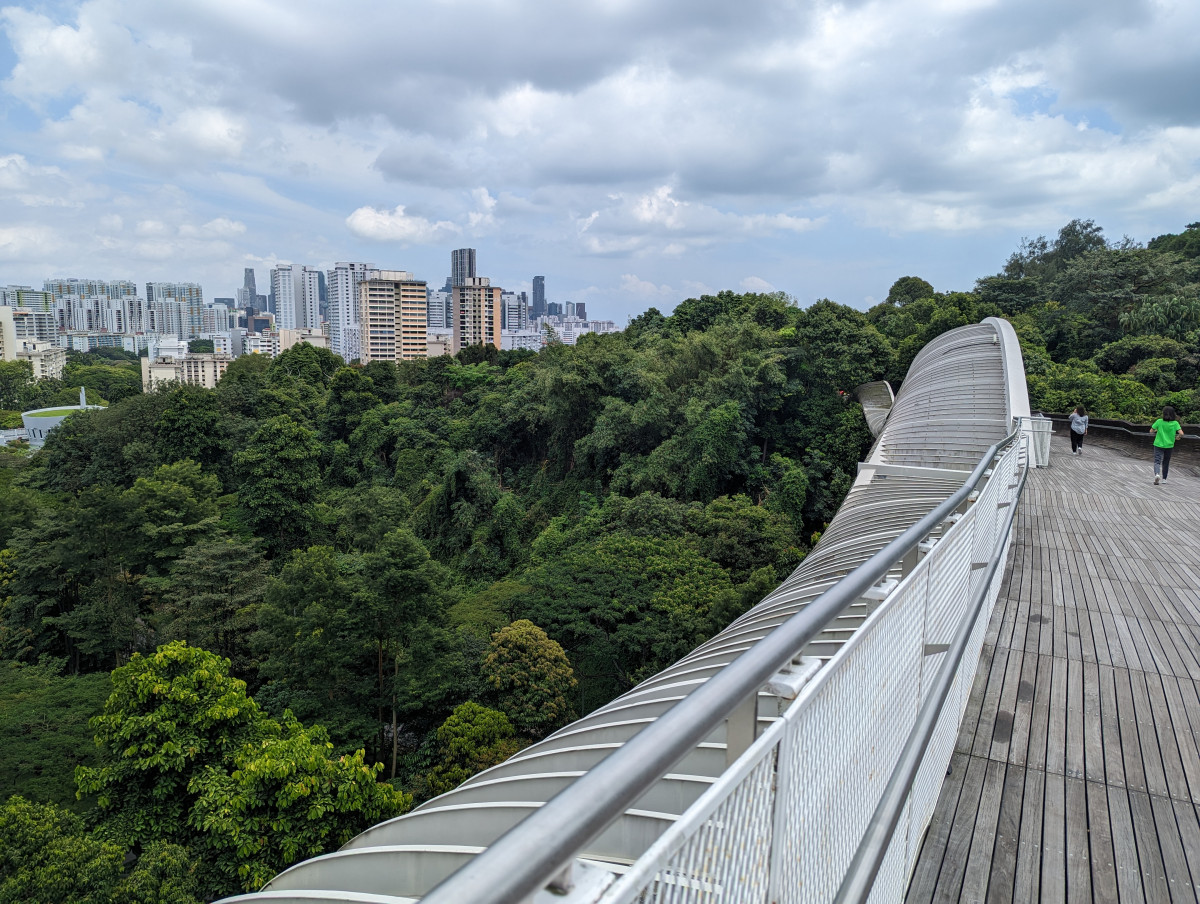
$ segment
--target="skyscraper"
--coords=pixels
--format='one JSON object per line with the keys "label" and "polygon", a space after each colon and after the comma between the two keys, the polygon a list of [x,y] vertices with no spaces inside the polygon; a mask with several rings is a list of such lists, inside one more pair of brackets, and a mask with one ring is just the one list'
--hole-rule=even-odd
{"label": "skyscraper", "polygon": [[578,302],[575,305],[575,316],[582,320],[587,320],[586,307],[586,303]]}
{"label": "skyscraper", "polygon": [[321,285],[323,278],[320,269],[304,266],[296,274],[296,288],[297,304],[299,312],[299,326],[309,329],[319,330],[322,321],[321,310]]}
{"label": "skyscraper", "polygon": [[295,276],[291,264],[281,264],[270,271],[271,291],[274,301],[277,329],[295,329],[301,325],[298,308]]}
{"label": "skyscraper", "polygon": [[481,344],[489,344],[501,349],[501,304],[502,288],[490,286],[490,280],[485,277],[468,277],[465,284],[452,286],[453,320],[451,353],[456,354],[464,347]]}
{"label": "skyscraper", "polygon": [[427,357],[427,287],[424,281],[416,280],[410,272],[381,270],[373,272],[370,277],[359,282],[358,318],[361,330],[361,348],[359,356],[360,362],[409,360]]}
{"label": "skyscraper", "polygon": [[532,293],[532,315],[535,320],[546,315],[545,287],[545,276],[536,276],[533,278]]}
{"label": "skyscraper", "polygon": [[476,250],[472,248],[452,250],[451,285],[456,286],[467,285],[466,279],[476,278]]}
{"label": "skyscraper", "polygon": [[376,269],[374,264],[358,262],[337,262],[334,269],[327,273],[331,350],[349,362],[358,358],[361,351],[361,338],[358,316],[358,283],[370,277]]}
{"label": "skyscraper", "polygon": [[258,296],[256,286],[255,272],[253,268],[244,268],[244,281],[243,286],[238,292],[238,306],[243,308],[252,307],[257,309],[258,303]]}

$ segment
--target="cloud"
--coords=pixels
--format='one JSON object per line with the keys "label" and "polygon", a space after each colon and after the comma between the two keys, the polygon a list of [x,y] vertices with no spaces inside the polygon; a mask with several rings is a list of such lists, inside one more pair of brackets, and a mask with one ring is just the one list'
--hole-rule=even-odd
{"label": "cloud", "polygon": [[769,282],[757,276],[749,276],[742,279],[740,283],[740,287],[744,292],[759,293],[769,293],[777,291],[776,287]]}
{"label": "cloud", "polygon": [[462,231],[450,221],[433,222],[422,217],[410,216],[405,213],[405,206],[400,205],[390,211],[361,206],[347,217],[346,224],[354,235],[375,241],[395,241],[405,243],[424,244],[447,240]]}

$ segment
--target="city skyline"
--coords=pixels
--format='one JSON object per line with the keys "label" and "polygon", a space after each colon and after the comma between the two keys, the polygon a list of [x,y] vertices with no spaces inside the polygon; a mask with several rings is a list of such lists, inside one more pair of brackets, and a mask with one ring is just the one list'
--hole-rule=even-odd
{"label": "city skyline", "polygon": [[[0,15],[0,109],[7,135],[0,161],[0,282],[34,285],[53,274],[86,273],[151,282],[192,280],[228,297],[245,265],[268,271],[285,262],[331,270],[338,260],[380,261],[439,281],[447,250],[470,246],[495,265],[480,268],[505,288],[530,292],[532,274],[545,274],[557,300],[576,300],[622,321],[652,305],[668,311],[682,298],[723,289],[788,292],[804,304],[825,296],[861,308],[881,298],[897,277],[917,274],[941,290],[970,289],[977,275],[997,271],[1022,236],[1051,235],[1073,217],[1093,218],[1112,240],[1180,231],[1200,207],[1200,102],[1191,88],[1200,72],[1195,3],[1065,4],[1050,8],[990,3],[813,4],[809,6],[586,5],[558,10],[552,19],[532,4],[431,7],[418,17],[376,3],[321,6],[67,2],[50,6],[8,6]],[[456,39],[500,48],[487,66],[446,52]],[[536,29],[545,36],[534,53],[519,39]],[[409,51],[398,57],[388,51],[401,30]]]}

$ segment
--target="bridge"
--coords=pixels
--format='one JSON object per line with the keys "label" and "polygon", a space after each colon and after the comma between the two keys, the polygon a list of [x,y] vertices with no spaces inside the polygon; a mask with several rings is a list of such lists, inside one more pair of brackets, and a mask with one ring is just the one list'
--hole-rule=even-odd
{"label": "bridge", "polygon": [[1169,497],[1117,453],[1089,450],[1083,458],[1058,455],[1051,470],[1031,467],[1047,457],[1045,423],[1030,419],[1019,346],[1008,323],[992,319],[942,335],[918,354],[898,395],[876,384],[860,393],[877,440],[833,522],[800,567],[766,599],[690,655],[602,708],[412,812],[369,829],[337,852],[296,865],[239,902],[509,902],[983,900],[1067,899],[1194,900],[1200,836],[1195,814],[1200,786],[1200,663],[1198,525],[1181,498],[1194,478],[1174,476]]}

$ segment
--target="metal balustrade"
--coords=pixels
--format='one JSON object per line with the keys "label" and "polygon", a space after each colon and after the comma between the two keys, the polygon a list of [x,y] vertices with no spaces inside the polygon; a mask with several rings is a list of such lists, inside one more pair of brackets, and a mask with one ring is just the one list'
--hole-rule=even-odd
{"label": "metal balustrade", "polygon": [[[1008,323],[993,318],[936,338],[917,356],[887,416],[876,419],[881,432],[838,513],[805,561],[776,591],[697,650],[606,706],[406,815],[375,826],[332,855],[315,858],[279,874],[263,891],[230,901],[514,902],[527,901],[828,901],[841,891],[845,900],[899,900],[940,786],[999,582],[1011,521],[1028,456],[1026,436],[1008,430],[1029,412],[1017,337]],[[843,888],[851,863],[870,864],[870,883]]]}

